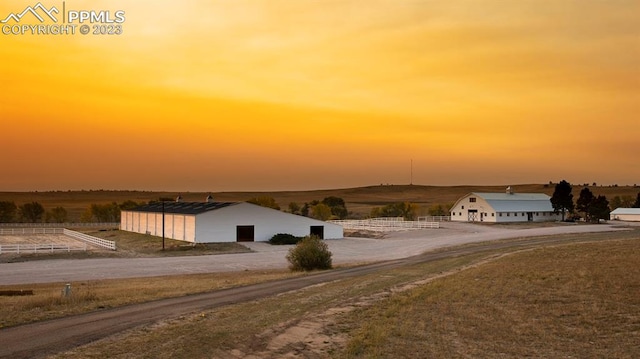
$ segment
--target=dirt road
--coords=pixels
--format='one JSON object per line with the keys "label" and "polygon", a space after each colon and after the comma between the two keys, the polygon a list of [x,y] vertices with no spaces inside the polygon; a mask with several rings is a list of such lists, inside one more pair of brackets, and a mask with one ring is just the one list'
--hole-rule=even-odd
{"label": "dirt road", "polygon": [[294,278],[178,298],[174,298],[90,313],[15,327],[0,330],[0,358],[36,358],[67,350],[128,329],[194,312],[270,296],[324,282],[368,274],[401,266],[502,248],[526,248],[535,246],[559,244],[570,240],[560,237],[543,237],[525,240],[504,242],[495,242],[429,253],[360,267],[329,271],[305,277]]}

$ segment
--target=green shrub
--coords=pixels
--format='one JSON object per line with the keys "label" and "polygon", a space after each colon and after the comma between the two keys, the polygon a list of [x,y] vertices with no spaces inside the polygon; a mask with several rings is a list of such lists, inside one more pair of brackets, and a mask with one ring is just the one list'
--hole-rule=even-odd
{"label": "green shrub", "polygon": [[311,235],[303,238],[295,247],[290,249],[286,257],[290,264],[289,268],[293,271],[308,271],[316,269],[332,269],[332,254],[328,249],[327,244],[322,240],[316,236]]}
{"label": "green shrub", "polygon": [[297,244],[304,237],[299,237],[289,234],[281,233],[277,233],[279,234],[274,235],[269,241],[270,244],[275,245],[284,245]]}

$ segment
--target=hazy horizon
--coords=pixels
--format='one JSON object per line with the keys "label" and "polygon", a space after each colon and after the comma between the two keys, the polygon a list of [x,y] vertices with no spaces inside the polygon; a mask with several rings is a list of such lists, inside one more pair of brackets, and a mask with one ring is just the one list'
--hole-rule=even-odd
{"label": "hazy horizon", "polygon": [[[184,188],[180,189],[161,189],[119,188],[82,188],[60,189],[42,189],[20,190],[4,190],[0,189],[0,192],[10,193],[13,192],[19,193],[40,192],[98,192],[102,191],[127,192],[147,192],[170,193],[232,193],[236,192],[240,193],[263,192],[267,193],[274,192],[304,192],[341,190],[382,186],[399,186],[434,187],[441,187],[445,188],[450,187],[512,187],[516,192],[519,186],[546,185],[550,182],[541,183],[527,182],[529,183],[481,184],[425,184],[415,183],[411,184],[407,183],[403,184],[399,183],[394,184],[390,183],[370,184],[366,184],[358,186],[334,187],[302,188],[276,189],[255,189],[205,190],[201,189],[197,190]],[[596,187],[638,187],[640,184],[616,183],[596,183]],[[593,182],[575,182],[567,181],[575,188],[580,188],[587,183],[589,187],[593,187]],[[551,188],[561,180],[555,180]]]}
{"label": "hazy horizon", "polygon": [[[381,184],[482,185],[559,182],[631,185],[640,182],[637,154],[640,135],[640,20],[640,2],[629,0],[540,1],[404,0],[365,3],[354,0],[321,1],[251,0],[200,2],[98,0],[66,2],[67,9],[123,12],[122,35],[20,35],[0,33],[1,75],[0,117],[3,122],[0,149],[4,174],[0,178],[0,191],[37,191],[80,189],[127,189],[198,192],[303,190],[347,188]],[[12,0],[0,2],[0,20],[36,4],[32,1]],[[40,1],[45,8],[61,7],[61,1]]]}

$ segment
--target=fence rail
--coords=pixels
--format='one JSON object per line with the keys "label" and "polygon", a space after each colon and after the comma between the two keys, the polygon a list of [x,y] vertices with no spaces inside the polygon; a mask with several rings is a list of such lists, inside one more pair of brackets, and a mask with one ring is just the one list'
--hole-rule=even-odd
{"label": "fence rail", "polygon": [[116,244],[115,242],[92,236],[71,230],[64,228],[0,228],[0,235],[4,235],[47,234],[62,234],[87,243],[111,250],[116,250]]}
{"label": "fence rail", "polygon": [[63,229],[63,234],[88,243],[108,249],[116,251],[116,242],[107,240],[101,238],[95,237],[78,232],[67,229]]}
{"label": "fence rail", "polygon": [[345,229],[350,230],[363,230],[379,232],[386,232],[419,229],[435,229],[439,228],[439,222],[417,221],[407,221],[400,217],[383,217],[381,218],[376,218],[361,220],[339,220],[329,221],[332,223],[340,225]]}
{"label": "fence rail", "polygon": [[60,244],[4,244],[0,245],[0,254],[9,253],[15,253],[19,254],[49,252],[47,253],[61,252],[82,251],[86,251],[87,247],[86,243],[80,246],[72,246]]}
{"label": "fence rail", "polygon": [[451,216],[421,216],[423,217],[418,217],[418,221],[425,221],[436,222],[451,221]]}
{"label": "fence rail", "polygon": [[63,234],[63,228],[0,228],[0,235],[4,235],[33,234]]}

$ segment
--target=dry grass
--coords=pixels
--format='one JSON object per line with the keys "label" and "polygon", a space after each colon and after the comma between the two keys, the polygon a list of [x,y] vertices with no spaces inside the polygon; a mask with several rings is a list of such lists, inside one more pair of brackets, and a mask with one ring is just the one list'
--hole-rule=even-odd
{"label": "dry grass", "polygon": [[344,357],[445,357],[449,358],[488,357],[516,358],[527,357],[570,357],[635,358],[640,354],[640,239],[615,242],[582,244],[552,248],[544,248],[514,255],[432,282],[412,291],[395,296],[373,307],[354,312],[352,319],[365,323],[354,332]]}
{"label": "dry grass", "polygon": [[321,343],[327,346],[316,353],[307,350],[310,344],[306,339],[303,343],[287,340],[286,336],[300,328],[302,332],[308,332],[306,319],[346,305],[352,308],[368,305],[362,298],[380,294],[401,283],[411,282],[422,277],[427,273],[436,274],[471,262],[481,257],[474,257],[450,259],[401,270],[397,270],[318,285],[257,301],[230,306],[215,310],[192,314],[179,318],[169,318],[164,322],[148,327],[138,329],[59,355],[58,358],[102,358],[106,353],[115,358],[137,357],[142,358],[282,358],[294,353],[310,358],[323,358],[335,353],[341,343],[337,338],[344,334],[346,329],[339,323],[327,322],[328,327],[320,326],[320,332],[309,332],[311,337],[320,338]]}
{"label": "dry grass", "polygon": [[12,297],[0,296],[0,328],[42,320],[61,317],[85,312],[143,302],[163,298],[175,297],[267,281],[301,275],[291,273],[285,270],[271,271],[246,271],[239,273],[225,273],[203,274],[110,280],[103,280],[76,282],[72,283],[72,296],[68,298],[62,297],[62,290],[65,283],[56,283],[0,286],[0,290],[34,290],[34,296],[16,296]]}
{"label": "dry grass", "polygon": [[162,237],[148,235],[118,230],[89,230],[83,232],[89,235],[117,242],[116,243],[118,252],[126,256],[175,256],[222,254],[250,252],[250,249],[236,242],[224,243],[202,243],[194,244],[187,242],[165,238],[165,251],[162,250]]}
{"label": "dry grass", "polygon": [[[147,327],[136,329],[60,355],[65,358],[119,357],[162,358],[187,357],[229,358],[270,358],[293,357],[318,358],[377,358],[420,357],[424,358],[489,357],[513,358],[528,357],[585,357],[634,358],[640,356],[640,265],[640,240],[635,232],[635,239],[577,244],[523,251],[505,256],[502,251],[447,259],[319,285],[261,300],[175,318]],[[599,234],[604,239],[617,234]]]}

